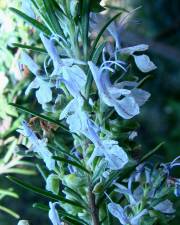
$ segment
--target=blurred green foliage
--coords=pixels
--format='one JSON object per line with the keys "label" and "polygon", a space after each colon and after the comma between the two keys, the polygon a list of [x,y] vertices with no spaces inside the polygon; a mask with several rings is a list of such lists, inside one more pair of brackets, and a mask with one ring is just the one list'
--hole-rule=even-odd
{"label": "blurred green foliage", "polygon": [[[0,59],[1,57],[0,64],[0,224],[6,225],[13,221],[14,216],[14,223],[20,215],[18,215],[21,211],[17,211],[19,204],[17,204],[16,198],[20,197],[16,193],[15,189],[18,190],[9,182],[7,182],[5,176],[8,174],[33,175],[35,174],[34,167],[32,163],[28,162],[21,157],[16,155],[16,147],[21,141],[16,134],[16,130],[19,126],[20,122],[24,116],[19,114],[16,109],[8,105],[9,102],[16,102],[17,97],[24,96],[22,91],[26,81],[19,71],[18,63],[20,51],[13,47],[12,43],[21,41],[22,39],[26,42],[28,39],[28,29],[21,20],[16,20],[15,16],[9,11],[8,7],[12,6],[20,8],[20,0],[7,1],[9,0],[0,0]],[[22,208],[22,202],[18,202],[21,204],[21,210]]]}

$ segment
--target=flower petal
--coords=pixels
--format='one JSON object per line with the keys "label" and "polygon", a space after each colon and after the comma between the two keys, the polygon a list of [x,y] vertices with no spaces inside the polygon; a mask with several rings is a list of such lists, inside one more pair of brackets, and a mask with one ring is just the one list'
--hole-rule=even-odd
{"label": "flower petal", "polygon": [[61,225],[61,222],[57,211],[55,207],[57,203],[55,203],[49,202],[50,209],[49,212],[49,218],[51,221],[53,225]]}
{"label": "flower petal", "polygon": [[175,213],[175,208],[174,210],[173,205],[171,201],[169,200],[165,200],[161,202],[154,207],[153,206],[154,209],[166,214],[171,214]]}
{"label": "flower petal", "polygon": [[20,220],[17,225],[29,225],[29,222],[26,220]]}
{"label": "flower petal", "polygon": [[127,96],[125,97],[121,100],[115,102],[114,105],[116,111],[121,117],[125,119],[129,119],[133,117],[138,114],[139,114],[140,110],[139,112],[139,107],[134,98],[130,96]]}
{"label": "flower petal", "polygon": [[39,86],[40,86],[38,91],[36,91],[36,96],[39,103],[43,105],[44,104],[50,102],[52,99],[52,94],[51,85],[46,81],[44,81],[40,79],[37,81],[39,82]]}
{"label": "flower petal", "polygon": [[122,168],[126,165],[128,161],[128,157],[124,150],[116,143],[112,143],[112,141],[108,140],[104,140],[103,143],[104,147],[103,152],[104,155],[106,160],[107,160],[109,168],[113,170],[118,170]]}
{"label": "flower petal", "polygon": [[25,95],[29,95],[29,94],[31,90],[31,89],[35,89],[39,88],[39,83],[37,78],[35,78],[29,85],[25,92]]}
{"label": "flower petal", "polygon": [[132,218],[131,218],[130,222],[132,222],[129,224],[135,225],[139,225],[140,223],[140,218],[146,214],[148,214],[148,210],[147,209],[143,209],[143,210]]}
{"label": "flower petal", "polygon": [[123,48],[119,51],[123,54],[132,55],[135,53],[133,52],[146,51],[149,47],[149,46],[145,44],[140,44],[135,46],[124,48]]}
{"label": "flower petal", "polygon": [[130,224],[129,223],[129,221],[126,215],[125,214],[124,209],[118,204],[112,202],[108,204],[108,209],[111,214],[119,220],[122,225]]}
{"label": "flower petal", "polygon": [[136,102],[139,106],[141,106],[150,98],[151,94],[148,92],[141,89],[135,89],[131,91],[131,96],[133,96]]}
{"label": "flower petal", "polygon": [[143,54],[144,55],[140,55],[136,56],[138,55],[133,55],[136,64],[139,69],[140,70],[145,73],[149,72],[156,69],[157,68],[153,62],[152,62],[148,56]]}
{"label": "flower petal", "polygon": [[40,36],[41,40],[43,43],[48,53],[52,60],[54,65],[54,69],[56,70],[58,66],[59,68],[59,64],[62,64],[62,62],[60,58],[57,50],[54,44],[54,40],[46,38],[44,34],[42,33],[40,33]]}
{"label": "flower petal", "polygon": [[40,70],[40,68],[28,54],[24,52],[22,52],[21,57],[21,63],[27,66],[30,71],[35,75],[37,75]]}

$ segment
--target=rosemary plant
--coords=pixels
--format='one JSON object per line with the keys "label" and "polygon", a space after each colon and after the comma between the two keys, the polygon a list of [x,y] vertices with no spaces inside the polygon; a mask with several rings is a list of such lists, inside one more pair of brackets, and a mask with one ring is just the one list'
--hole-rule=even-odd
{"label": "rosemary plant", "polygon": [[[134,158],[137,146],[134,140],[137,135],[137,124],[134,119],[140,112],[141,108],[151,95],[141,87],[148,76],[140,79],[132,74],[132,67],[136,65],[140,73],[148,73],[156,69],[155,65],[144,52],[149,48],[145,43],[130,47],[122,47],[121,32],[126,26],[133,12],[118,11],[112,18],[108,18],[105,8],[100,5],[100,0],[28,0],[28,15],[11,7],[12,11],[36,28],[41,42],[40,46],[34,47],[20,44],[20,48],[33,50],[43,57],[43,65],[36,63],[26,51],[22,54],[21,63],[31,71],[33,79],[26,90],[25,95],[35,93],[37,101],[42,107],[44,114],[37,114],[36,109],[28,108],[13,104],[19,109],[40,118],[41,132],[36,130],[25,121],[22,122],[22,126],[18,131],[29,140],[30,148],[25,152],[35,158],[42,159],[43,164],[39,169],[46,183],[46,191],[12,177],[9,178],[16,183],[45,197],[49,200],[49,205],[37,203],[33,206],[47,212],[53,225],[68,224],[98,225],[137,224],[157,224],[159,220],[168,221],[173,218],[175,211],[168,197],[173,191],[179,196],[179,184],[178,179],[171,179],[169,175],[173,167],[179,165],[178,158],[170,164],[156,164],[148,163],[149,157],[158,150],[162,143],[143,157]],[[27,224],[27,221],[20,221],[19,224]]]}

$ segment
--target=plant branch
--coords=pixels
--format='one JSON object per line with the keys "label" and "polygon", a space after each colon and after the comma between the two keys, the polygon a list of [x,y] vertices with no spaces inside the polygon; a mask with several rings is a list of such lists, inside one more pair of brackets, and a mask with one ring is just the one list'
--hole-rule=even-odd
{"label": "plant branch", "polygon": [[90,184],[88,193],[89,201],[89,205],[91,212],[91,214],[93,225],[100,225],[99,218],[99,214],[98,209],[95,202],[95,196],[92,191],[92,187]]}

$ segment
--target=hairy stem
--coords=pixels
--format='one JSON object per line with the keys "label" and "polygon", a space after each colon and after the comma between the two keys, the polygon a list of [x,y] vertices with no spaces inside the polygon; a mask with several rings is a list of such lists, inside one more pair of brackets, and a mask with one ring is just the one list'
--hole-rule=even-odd
{"label": "hairy stem", "polygon": [[95,196],[92,191],[92,187],[90,184],[88,193],[89,199],[89,206],[91,211],[92,223],[94,225],[100,225],[99,218],[99,214],[98,209],[96,205],[95,198]]}

